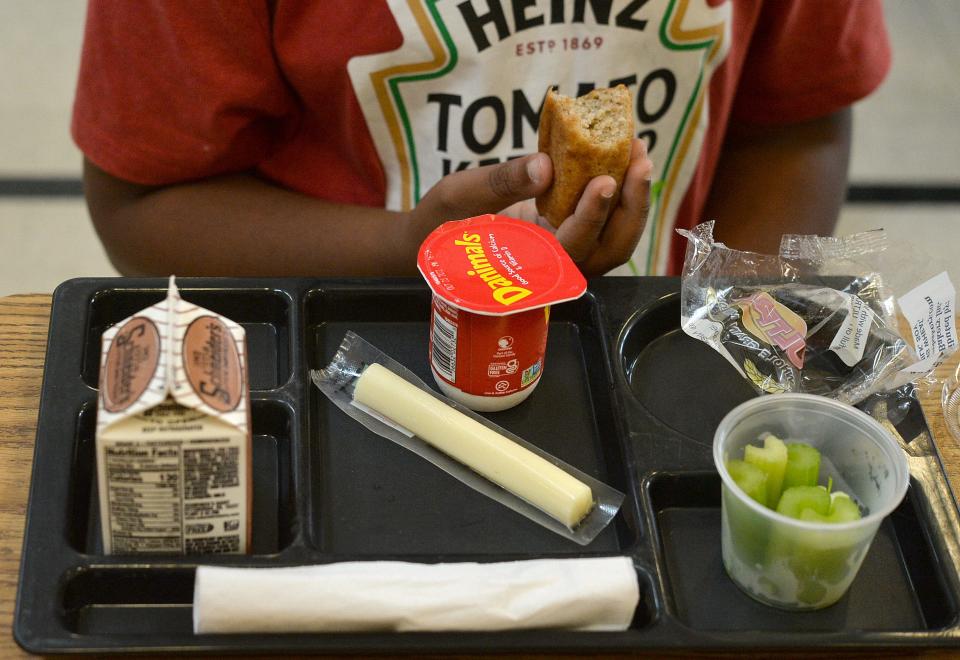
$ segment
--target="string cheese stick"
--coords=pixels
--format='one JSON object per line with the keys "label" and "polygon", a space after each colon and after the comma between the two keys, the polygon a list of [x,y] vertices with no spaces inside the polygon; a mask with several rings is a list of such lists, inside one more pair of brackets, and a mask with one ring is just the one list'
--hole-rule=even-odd
{"label": "string cheese stick", "polygon": [[354,400],[372,409],[414,433],[426,442],[512,493],[532,504],[571,528],[578,524],[593,507],[593,493],[587,485],[530,451],[442,402],[379,364],[371,364],[363,371],[355,387]]}

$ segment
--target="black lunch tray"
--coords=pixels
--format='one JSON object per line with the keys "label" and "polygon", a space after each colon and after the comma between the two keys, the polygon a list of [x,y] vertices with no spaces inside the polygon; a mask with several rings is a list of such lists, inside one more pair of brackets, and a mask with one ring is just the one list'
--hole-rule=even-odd
{"label": "black lunch tray", "polygon": [[[728,410],[755,394],[717,353],[680,332],[677,278],[603,278],[592,282],[586,297],[553,308],[544,374],[536,392],[522,406],[489,416],[504,427],[628,495],[614,523],[586,548],[565,540],[475,492],[408,451],[367,431],[326,400],[309,382],[308,371],[327,363],[347,330],[353,330],[432,384],[426,355],[430,294],[417,280],[297,280],[181,279],[182,297],[242,323],[248,334],[254,451],[254,530],[252,554],[243,556],[105,556],[100,543],[94,456],[94,439],[100,335],[108,326],[162,299],[167,285],[161,280],[83,279],[64,282],[54,295],[14,626],[15,640],[32,652],[286,652],[353,653],[586,652],[652,649],[960,647],[957,510],[919,408],[901,422],[914,475],[906,499],[882,527],[850,592],[837,605],[815,613],[788,613],[762,606],[741,593],[725,575],[719,552],[720,485],[710,457],[713,429]],[[563,632],[232,635],[193,635],[191,619],[194,568],[199,564],[278,566],[379,558],[423,562],[484,561],[622,554],[633,557],[642,596],[630,629],[616,633]]]}

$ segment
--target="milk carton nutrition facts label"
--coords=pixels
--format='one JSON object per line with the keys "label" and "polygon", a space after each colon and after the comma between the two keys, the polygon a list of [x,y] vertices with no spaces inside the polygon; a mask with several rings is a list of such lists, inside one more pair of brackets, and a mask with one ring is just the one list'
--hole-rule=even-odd
{"label": "milk carton nutrition facts label", "polygon": [[171,552],[182,553],[239,552],[242,545],[242,501],[235,496],[241,485],[242,447],[227,436],[220,439],[205,438],[202,443],[195,441],[120,442],[103,447],[107,505],[107,524],[114,552]]}
{"label": "milk carton nutrition facts label", "polygon": [[143,446],[119,446],[107,448],[105,454],[106,480],[108,484],[109,522],[115,552],[178,552],[182,550],[181,525],[182,502],[180,484],[181,467],[179,450],[175,448]]}

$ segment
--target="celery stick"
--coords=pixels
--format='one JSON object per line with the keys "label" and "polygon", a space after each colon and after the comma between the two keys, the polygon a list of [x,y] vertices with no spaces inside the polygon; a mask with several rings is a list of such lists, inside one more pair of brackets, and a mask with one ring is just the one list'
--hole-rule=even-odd
{"label": "celery stick", "polygon": [[750,497],[762,505],[766,506],[767,500],[767,473],[758,467],[737,459],[731,459],[726,464],[727,469],[737,485],[742,490]]}
{"label": "celery stick", "polygon": [[[721,488],[723,501],[723,515],[726,523],[727,543],[727,549],[736,561],[747,566],[754,566],[766,562],[766,550],[770,533],[770,526],[767,519],[753,511],[741,493],[736,493],[734,488],[725,487]],[[765,497],[765,489],[759,490]]]}
{"label": "celery stick", "polygon": [[783,481],[788,458],[788,451],[785,443],[774,435],[768,433],[764,438],[764,444],[762,448],[751,445],[747,445],[744,450],[744,461],[760,468],[767,474],[767,491],[766,506],[775,509],[780,499]]}
{"label": "celery stick", "polygon": [[813,447],[804,443],[787,443],[788,456],[782,488],[785,490],[794,486],[815,486],[818,482],[820,463],[820,453]]}
{"label": "celery stick", "polygon": [[823,486],[794,486],[784,491],[777,506],[776,512],[800,520],[806,511],[810,511],[815,515],[826,516],[830,513],[831,497]]}
{"label": "celery stick", "polygon": [[[852,533],[847,539],[844,534],[823,536],[814,534],[809,537],[806,545],[795,553],[791,560],[791,567],[797,576],[807,581],[837,584],[850,572],[858,535]],[[844,492],[838,491],[830,494],[829,513],[821,514],[811,509],[805,509],[801,512],[800,520],[823,523],[839,523],[859,520],[861,516],[858,504]]]}
{"label": "celery stick", "polygon": [[848,495],[840,490],[831,494],[831,514],[836,522],[848,522],[858,520],[862,517],[859,505]]}
{"label": "celery stick", "polygon": [[810,508],[804,509],[798,517],[802,520],[827,523],[838,523],[855,521],[861,518],[859,507],[856,502],[845,493],[840,490],[831,494],[829,509],[826,514],[822,514]]}
{"label": "celery stick", "polygon": [[798,576],[798,583],[797,600],[808,605],[816,605],[823,599],[826,594],[826,586],[814,576]]}

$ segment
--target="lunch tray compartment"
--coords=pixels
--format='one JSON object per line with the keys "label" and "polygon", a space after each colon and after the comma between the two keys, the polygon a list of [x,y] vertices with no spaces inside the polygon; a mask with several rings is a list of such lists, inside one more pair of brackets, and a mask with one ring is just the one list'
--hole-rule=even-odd
{"label": "lunch tray compartment", "polygon": [[[940,529],[923,488],[947,488],[942,471],[933,485],[913,484],[907,499],[883,526],[849,595],[827,611],[797,614],[764,608],[738,591],[723,572],[719,548],[719,480],[711,464],[712,429],[729,409],[754,394],[725,360],[679,331],[678,280],[666,278],[600,278],[582,299],[553,307],[544,373],[536,392],[520,407],[487,415],[493,421],[627,495],[617,519],[588,546],[575,545],[481,495],[414,454],[370,432],[339,410],[309,382],[309,371],[326,365],[350,329],[434,386],[427,358],[431,293],[420,280],[180,280],[182,298],[238,321],[248,332],[254,459],[253,543],[250,555],[175,556],[102,554],[94,448],[101,333],[112,324],[164,298],[166,281],[85,279],[65,282],[54,296],[14,630],[17,642],[34,652],[272,652],[367,653],[576,652],[703,649],[955,646],[958,642],[957,538]],[[498,633],[405,633],[194,636],[191,606],[196,565],[280,566],[355,560],[482,561],[628,554],[636,567],[641,599],[630,628],[625,632],[525,631]],[[918,433],[916,414],[909,421],[911,438]]]}
{"label": "lunch tray compartment", "polygon": [[[465,555],[577,555],[621,553],[635,542],[624,523],[609,526],[588,548],[578,546],[480,494],[408,450],[369,431],[341,411],[315,388],[310,389],[309,437],[315,439],[311,447],[312,541],[321,551],[338,555]],[[608,390],[603,369],[588,369],[588,359],[602,353],[595,300],[589,296],[552,317],[543,372],[563,375],[541,379],[534,396],[511,410],[488,414],[488,418],[564,461],[621,490],[626,490],[623,454],[614,433],[602,433],[595,420],[612,420],[609,398],[592,397],[591,392]],[[306,302],[305,323],[311,341],[310,367],[321,368],[335,352],[349,329],[416,373],[425,382],[435,387],[427,356],[430,294],[424,290],[402,296],[361,296],[351,307],[339,303],[345,292],[311,292]],[[555,413],[560,400],[565,409],[563,416]]]}
{"label": "lunch tray compartment", "polygon": [[139,569],[119,568],[84,568],[71,574],[64,583],[62,621],[67,630],[78,635],[115,635],[127,637],[155,636],[173,633],[188,634],[192,631],[192,608],[194,573],[193,568],[183,567],[153,566]]}
{"label": "lunch tray compartment", "polygon": [[825,632],[840,633],[846,630],[877,631],[939,630],[957,617],[957,607],[948,596],[947,586],[936,565],[936,558],[927,540],[931,532],[915,504],[916,482],[896,511],[882,523],[860,570],[846,595],[834,606],[813,612],[789,613],[760,604],[741,591],[726,575],[720,552],[720,477],[714,472],[658,474],[648,481],[649,502],[657,524],[658,562],[667,590],[667,608],[685,624],[697,629],[721,631],[742,631],[744,621],[750,621],[754,630],[820,634]]}
{"label": "lunch tray compartment", "polygon": [[[757,395],[746,379],[737,377],[732,368],[722,356],[706,344],[687,335],[679,328],[680,298],[679,293],[672,293],[639,310],[626,322],[618,342],[619,364],[630,392],[638,404],[676,433],[705,445],[712,446],[714,430],[729,410]],[[688,402],[695,402],[695,414],[686,406],[677,406],[677,389],[664,386],[664,382],[679,385],[679,391]],[[663,374],[664,377],[652,378],[650,374]],[[718,382],[718,374],[728,376]]]}
{"label": "lunch tray compartment", "polygon": [[[63,603],[60,620],[64,628],[72,634],[91,637],[104,636],[124,638],[127,644],[140,646],[169,645],[174,636],[192,639],[192,606],[194,583],[194,571],[192,566],[155,565],[148,568],[98,566],[76,570],[69,574],[63,583]],[[314,648],[322,650],[333,635],[305,635],[294,637],[276,635],[272,645],[254,644],[266,649],[290,643],[299,648]],[[641,629],[651,624],[653,613],[652,608],[641,605],[637,609],[630,629]],[[648,575],[640,575],[641,597],[646,604],[652,601],[653,582]],[[370,636],[367,642],[377,642],[390,649],[389,636]],[[213,645],[208,641],[235,642],[236,636],[230,638],[207,636],[207,646]],[[509,634],[532,636],[528,631]],[[306,637],[312,638],[312,643],[307,643]]]}

